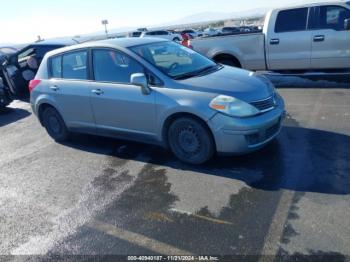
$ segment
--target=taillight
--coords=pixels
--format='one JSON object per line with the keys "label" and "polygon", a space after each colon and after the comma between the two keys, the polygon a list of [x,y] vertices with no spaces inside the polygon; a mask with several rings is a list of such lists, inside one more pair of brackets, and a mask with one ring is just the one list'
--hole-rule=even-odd
{"label": "taillight", "polygon": [[30,92],[41,83],[41,80],[33,79],[35,80],[31,80],[29,83],[29,90]]}

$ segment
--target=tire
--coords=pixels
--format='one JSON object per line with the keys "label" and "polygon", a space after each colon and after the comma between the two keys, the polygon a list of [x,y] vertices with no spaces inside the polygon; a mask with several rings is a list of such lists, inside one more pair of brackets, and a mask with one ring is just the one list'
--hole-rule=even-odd
{"label": "tire", "polygon": [[206,162],[213,157],[215,150],[214,142],[210,132],[204,123],[194,118],[188,117],[183,117],[178,119],[177,119],[169,126],[168,133],[168,143],[172,151],[177,158],[184,162],[191,164],[198,165],[202,164]]}
{"label": "tire", "polygon": [[6,106],[8,106],[11,102],[12,100],[7,97],[3,96],[0,95],[0,111],[1,111],[5,110]]}
{"label": "tire", "polygon": [[43,124],[47,132],[50,136],[52,138],[57,142],[63,142],[67,140],[69,136],[69,132],[64,122],[64,121],[58,111],[52,107],[48,107],[43,111],[42,116]]}

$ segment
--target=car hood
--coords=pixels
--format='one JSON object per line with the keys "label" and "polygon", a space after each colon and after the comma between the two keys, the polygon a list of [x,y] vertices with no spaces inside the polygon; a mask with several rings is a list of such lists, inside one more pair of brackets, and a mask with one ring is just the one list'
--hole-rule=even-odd
{"label": "car hood", "polygon": [[271,96],[273,92],[273,89],[263,77],[258,77],[252,72],[228,66],[224,66],[223,68],[215,72],[205,75],[191,78],[180,81],[186,88],[195,91],[214,93],[220,95],[225,95],[232,96],[241,100],[248,102],[256,101],[265,99]]}

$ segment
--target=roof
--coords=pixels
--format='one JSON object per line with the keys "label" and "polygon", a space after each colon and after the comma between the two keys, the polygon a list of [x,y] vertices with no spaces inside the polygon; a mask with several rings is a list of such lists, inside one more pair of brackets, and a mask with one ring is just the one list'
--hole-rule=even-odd
{"label": "roof", "polygon": [[49,39],[51,40],[46,40],[29,44],[30,45],[59,45],[68,46],[73,45],[78,43],[79,42],[72,39]]}
{"label": "roof", "polygon": [[292,8],[301,8],[318,6],[331,5],[340,5],[344,6],[346,5],[350,6],[350,2],[348,1],[341,1],[338,0],[334,1],[321,1],[312,3],[304,4],[294,4],[288,5],[274,9],[275,10],[284,10]]}
{"label": "roof", "polygon": [[158,38],[120,38],[116,39],[112,39],[97,41],[84,43],[82,44],[78,44],[54,50],[48,53],[49,55],[53,55],[82,48],[103,47],[116,47],[127,48],[139,45],[149,44],[154,43],[163,42],[167,42],[169,41],[164,39]]}

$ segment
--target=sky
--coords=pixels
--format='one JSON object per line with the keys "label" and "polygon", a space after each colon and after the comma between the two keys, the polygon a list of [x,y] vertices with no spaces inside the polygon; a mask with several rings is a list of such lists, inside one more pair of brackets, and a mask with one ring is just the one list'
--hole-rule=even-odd
{"label": "sky", "polygon": [[109,23],[108,27],[111,29],[127,27],[135,27],[157,25],[167,22],[174,21],[187,16],[203,12],[236,12],[263,7],[273,7],[296,2],[296,0],[196,0],[143,0],[40,0],[1,0],[1,7],[2,13],[0,17],[0,43],[23,43],[35,41],[38,35],[45,39],[64,36],[72,36],[104,30],[100,20],[104,19],[108,19]]}

